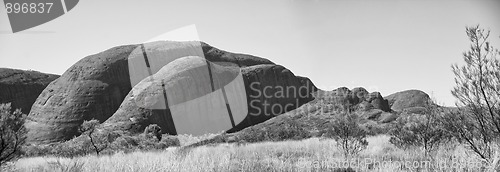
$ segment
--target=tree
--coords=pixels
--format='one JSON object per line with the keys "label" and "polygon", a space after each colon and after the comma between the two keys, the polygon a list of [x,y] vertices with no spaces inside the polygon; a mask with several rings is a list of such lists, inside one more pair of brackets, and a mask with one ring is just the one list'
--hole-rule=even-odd
{"label": "tree", "polygon": [[442,112],[441,108],[436,105],[429,103],[427,106],[426,111],[422,114],[407,113],[403,112],[397,120],[390,132],[391,135],[390,142],[396,146],[403,149],[407,149],[411,147],[419,147],[423,148],[426,158],[433,151],[444,141],[448,140],[448,136],[446,132],[442,127],[439,118]]}
{"label": "tree", "polygon": [[107,139],[99,139],[99,137],[96,133],[96,127],[100,124],[98,120],[94,119],[93,119],[89,121],[84,121],[80,127],[79,130],[81,133],[89,137],[91,144],[95,151],[98,156],[99,154],[99,153],[108,147]]}
{"label": "tree", "polygon": [[452,70],[455,75],[455,81],[456,85],[451,92],[458,100],[457,106],[460,110],[453,112],[444,119],[446,128],[456,137],[459,142],[467,144],[469,148],[482,158],[486,160],[491,160],[494,151],[492,146],[500,137],[500,63],[496,56],[500,52],[491,46],[488,40],[490,32],[483,29],[478,26],[467,27],[466,32],[471,42],[470,50],[463,53],[463,58],[466,65],[460,66],[457,64],[452,65]]}
{"label": "tree", "polygon": [[324,136],[332,138],[337,142],[337,146],[344,154],[346,158],[353,155],[356,155],[367,147],[368,143],[366,140],[367,133],[358,123],[358,118],[356,114],[352,114],[346,113],[348,114],[340,114],[336,117],[332,123],[331,127],[327,130]]}
{"label": "tree", "polygon": [[11,111],[11,104],[9,103],[7,104],[0,104],[0,166],[5,162],[10,160],[18,156],[21,152],[21,146],[25,143],[26,137],[26,129],[24,126],[26,115],[22,114],[20,109],[14,110],[16,111]]}

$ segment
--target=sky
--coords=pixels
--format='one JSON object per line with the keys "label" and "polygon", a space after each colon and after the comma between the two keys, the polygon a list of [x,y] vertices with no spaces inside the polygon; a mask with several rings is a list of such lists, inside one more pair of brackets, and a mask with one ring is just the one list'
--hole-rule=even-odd
{"label": "sky", "polygon": [[495,47],[500,48],[500,0],[376,0],[254,0],[250,1],[232,0],[195,1],[191,0],[150,0],[146,1],[132,0],[82,0],[69,12],[54,20],[31,29],[13,34],[4,8],[0,8],[0,67],[35,70],[48,73],[61,74],[72,65],[85,56],[97,53],[115,46],[140,43],[172,30],[194,24],[201,40],[213,46],[226,51],[249,54],[266,58],[289,69],[296,75],[309,77],[320,89],[329,90],[344,86],[352,89],[361,86],[370,91],[379,91],[384,96],[400,91],[411,89],[417,89],[427,92],[441,105],[452,106],[456,101],[450,92],[455,84],[450,66],[455,63],[463,64],[462,53],[468,49],[469,43],[465,33],[465,27],[479,24],[492,32],[490,39]]}

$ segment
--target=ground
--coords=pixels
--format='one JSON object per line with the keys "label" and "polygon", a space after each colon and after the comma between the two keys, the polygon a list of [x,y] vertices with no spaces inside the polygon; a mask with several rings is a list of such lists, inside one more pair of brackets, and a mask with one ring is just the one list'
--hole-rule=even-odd
{"label": "ground", "polygon": [[[367,138],[369,143],[368,148],[356,156],[345,158],[337,148],[334,140],[323,138],[311,138],[298,141],[265,142],[255,143],[226,143],[209,146],[203,146],[192,148],[173,147],[162,151],[152,152],[135,152],[126,154],[122,153],[111,155],[100,156],[90,155],[76,158],[40,157],[24,158],[11,163],[8,170],[17,171],[116,171],[122,172],[135,171],[265,171],[346,171],[345,167],[351,166],[351,170],[360,171],[426,171],[425,169],[432,171],[447,171],[454,170],[479,171],[486,170],[491,164],[480,163],[478,158],[458,144],[450,144],[442,145],[438,151],[430,158],[425,158],[421,149],[401,150],[389,143],[389,135],[379,135]],[[182,136],[179,138],[184,146],[198,141],[196,137]]]}

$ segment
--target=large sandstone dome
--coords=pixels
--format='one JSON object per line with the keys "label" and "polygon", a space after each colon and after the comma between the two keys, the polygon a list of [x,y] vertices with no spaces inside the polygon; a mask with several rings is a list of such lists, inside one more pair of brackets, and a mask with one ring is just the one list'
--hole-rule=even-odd
{"label": "large sandstone dome", "polygon": [[416,108],[427,107],[430,102],[430,98],[429,95],[422,91],[418,90],[407,90],[405,91],[397,92],[385,97],[389,102],[391,109],[397,111],[401,111],[407,109]]}
{"label": "large sandstone dome", "polygon": [[[156,123],[162,128],[164,132],[171,134],[196,134],[215,133],[233,128],[232,124],[241,122],[247,114],[247,104],[245,92],[245,87],[241,75],[239,67],[235,65],[223,66],[212,63],[205,59],[197,56],[187,56],[175,60],[162,67],[158,72],[151,76],[147,77],[140,82],[131,90],[120,108],[104,125],[114,128],[111,130],[131,130],[133,126],[137,132],[143,131],[144,127],[152,123]],[[140,108],[150,112],[146,114],[138,111]]]}
{"label": "large sandstone dome", "polygon": [[21,109],[22,113],[28,114],[30,111],[33,104],[37,98],[47,85],[51,82],[59,77],[58,75],[48,74],[43,73],[35,71],[29,71],[14,69],[0,68],[0,103],[11,103],[12,109]]}
{"label": "large sandstone dome", "polygon": [[[200,77],[206,73],[206,61],[198,57],[183,57],[167,65],[154,75],[143,80],[131,91],[115,114],[102,125],[103,129],[109,131],[121,130],[136,133],[143,131],[148,124],[157,124],[163,128],[162,132],[172,134],[181,134],[185,133],[192,134],[217,133],[226,130],[230,132],[238,131],[246,127],[262,122],[275,116],[294,109],[313,99],[311,93],[318,89],[306,78],[296,76],[290,71],[282,66],[271,64],[264,64],[240,68],[232,64],[225,63],[221,65],[211,64],[214,82],[214,88],[204,87],[210,83],[208,76]],[[169,108],[165,109],[161,92],[163,86],[166,92]],[[160,79],[165,83],[162,87],[161,82],[150,82],[151,78]],[[287,87],[296,89],[280,90]],[[275,93],[281,94],[284,96],[276,96]],[[178,71],[173,73],[170,71]],[[184,118],[192,118],[187,120]]]}
{"label": "large sandstone dome", "polygon": [[[103,127],[112,130],[120,130],[139,131],[152,122],[165,128],[164,132],[172,131],[173,126],[160,120],[168,116],[168,105],[175,106],[176,102],[166,104],[160,100],[184,102],[195,100],[200,96],[212,94],[207,90],[196,90],[198,86],[192,87],[197,91],[180,92],[184,99],[179,98],[170,100],[162,99],[158,91],[162,87],[173,88],[184,87],[188,89],[193,79],[189,79],[189,72],[195,72],[196,76],[201,75],[199,71],[207,69],[201,64],[209,64],[204,59],[217,65],[213,68],[213,72],[218,73],[222,76],[238,76],[242,78],[247,108],[252,101],[255,108],[249,108],[241,122],[235,124],[229,131],[236,131],[251,125],[261,122],[297,107],[311,100],[310,93],[317,89],[307,78],[295,76],[291,71],[266,59],[249,55],[231,53],[217,49],[203,42],[178,42],[163,41],[136,45],[119,46],[91,56],[85,57],[70,68],[59,78],[50,84],[40,95],[33,106],[26,125],[28,129],[28,140],[34,142],[52,142],[70,139],[78,135],[77,128],[84,120],[97,119],[101,122],[105,122]],[[303,87],[308,89],[294,89],[287,90],[291,96],[279,97],[251,96],[261,92],[273,93],[279,91],[279,87]],[[262,105],[265,103],[278,104],[289,108],[268,111],[270,107]],[[147,77],[158,77],[167,82],[146,82]],[[230,81],[221,80],[219,85],[215,84],[211,91],[215,90]],[[174,92],[170,92],[168,97],[176,97]],[[258,83],[254,89],[249,86],[253,83]],[[197,68],[200,70],[182,70]],[[141,88],[134,88],[137,84]],[[264,115],[264,108],[268,114]],[[135,92],[131,92],[133,87]]]}

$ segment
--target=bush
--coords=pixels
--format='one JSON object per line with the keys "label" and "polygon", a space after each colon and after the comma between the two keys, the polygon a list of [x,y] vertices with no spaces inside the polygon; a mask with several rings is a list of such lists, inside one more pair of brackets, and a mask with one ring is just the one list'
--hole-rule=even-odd
{"label": "bush", "polygon": [[163,150],[172,146],[180,146],[180,142],[176,137],[167,135],[163,136],[160,135],[161,140],[159,140],[157,135],[148,131],[161,131],[161,129],[155,125],[151,125],[146,128],[144,133],[134,135],[127,132],[121,131],[104,132],[95,130],[98,123],[96,120],[85,121],[80,130],[85,134],[80,137],[77,137],[65,142],[48,144],[46,145],[26,145],[24,156],[42,156],[51,155],[61,157],[72,157],[83,156],[94,153],[99,154],[112,154],[120,152],[126,153],[136,151],[146,151]]}
{"label": "bush", "polygon": [[151,124],[145,128],[144,133],[146,135],[150,135],[156,137],[159,142],[162,138],[161,131],[161,127],[160,127],[156,124]]}
{"label": "bush", "polygon": [[[148,151],[163,150],[169,147],[176,146],[180,146],[179,140],[173,136],[164,135],[159,142],[155,137],[148,137],[143,134],[131,135],[127,133],[113,132],[111,134],[122,133],[114,139],[108,141],[100,140],[96,140],[97,138],[101,139],[105,139],[107,138],[102,136],[109,136],[110,134],[93,134],[94,141],[101,142],[108,142],[105,149],[100,150],[100,155],[103,154],[108,155],[120,152],[127,153],[137,151]],[[90,140],[85,137],[78,137],[65,142],[48,144],[46,145],[26,145],[24,149],[25,150],[23,155],[28,157],[37,156],[45,156],[50,155],[60,157],[65,157],[70,158],[88,155],[96,152]]]}
{"label": "bush", "polygon": [[500,97],[500,60],[497,56],[500,52],[492,46],[488,40],[490,32],[483,29],[478,26],[467,27],[466,32],[470,42],[470,49],[463,53],[464,65],[453,64],[452,69],[455,75],[455,81],[456,85],[451,92],[458,100],[457,106],[461,109],[445,117],[444,121],[447,130],[460,142],[465,144],[480,157],[489,162],[495,161],[495,148],[500,138],[500,109],[499,105]]}
{"label": "bush", "polygon": [[24,151],[23,156],[29,157],[40,156],[46,156],[50,155],[53,156],[70,158],[88,155],[94,152],[89,140],[85,140],[81,139],[84,141],[73,141],[71,140],[66,142],[58,143],[54,143],[42,145],[26,145],[23,149]]}
{"label": "bush", "polygon": [[137,135],[124,135],[120,136],[114,140],[106,151],[107,153],[126,152],[131,152],[139,150],[144,151],[164,150],[169,147],[176,146],[180,146],[180,142],[176,137],[167,135],[162,137],[162,140],[157,140],[157,138],[150,135],[144,134],[139,134]]}
{"label": "bush", "polygon": [[249,127],[239,132],[237,140],[243,140],[246,142],[250,143],[266,141],[274,141],[295,140],[299,140],[311,137],[311,134],[298,122],[288,118],[281,118],[283,119],[278,126],[279,127],[258,128],[255,126]]}
{"label": "bush", "polygon": [[368,120],[364,122],[359,124],[367,133],[366,134],[370,136],[376,136],[382,134],[387,134],[390,130],[390,123],[381,124],[375,121]]}
{"label": "bush", "polygon": [[442,112],[438,106],[430,104],[423,113],[425,114],[404,113],[397,119],[395,124],[390,132],[391,135],[390,142],[399,148],[403,149],[407,149],[413,147],[419,147],[423,148],[426,157],[437,148],[442,142],[449,140],[449,138],[446,132],[443,128],[439,118]]}
{"label": "bush", "polygon": [[109,143],[108,137],[103,137],[103,135],[97,134],[96,131],[96,127],[100,124],[98,120],[94,119],[93,119],[89,121],[84,121],[80,127],[79,130],[82,134],[88,136],[89,139],[94,151],[95,151],[98,156],[101,151],[102,151],[108,147]]}
{"label": "bush", "polygon": [[343,152],[345,157],[353,156],[356,155],[367,147],[368,143],[366,140],[367,135],[368,135],[366,131],[359,124],[358,116],[355,114],[338,114],[334,119],[330,127],[325,131],[323,131],[323,137],[333,138],[337,143],[337,147]]}
{"label": "bush", "polygon": [[26,130],[24,124],[26,119],[26,115],[22,114],[20,108],[12,112],[10,103],[8,104],[0,104],[0,166],[5,162],[13,159],[21,154],[21,149],[26,139]]}

